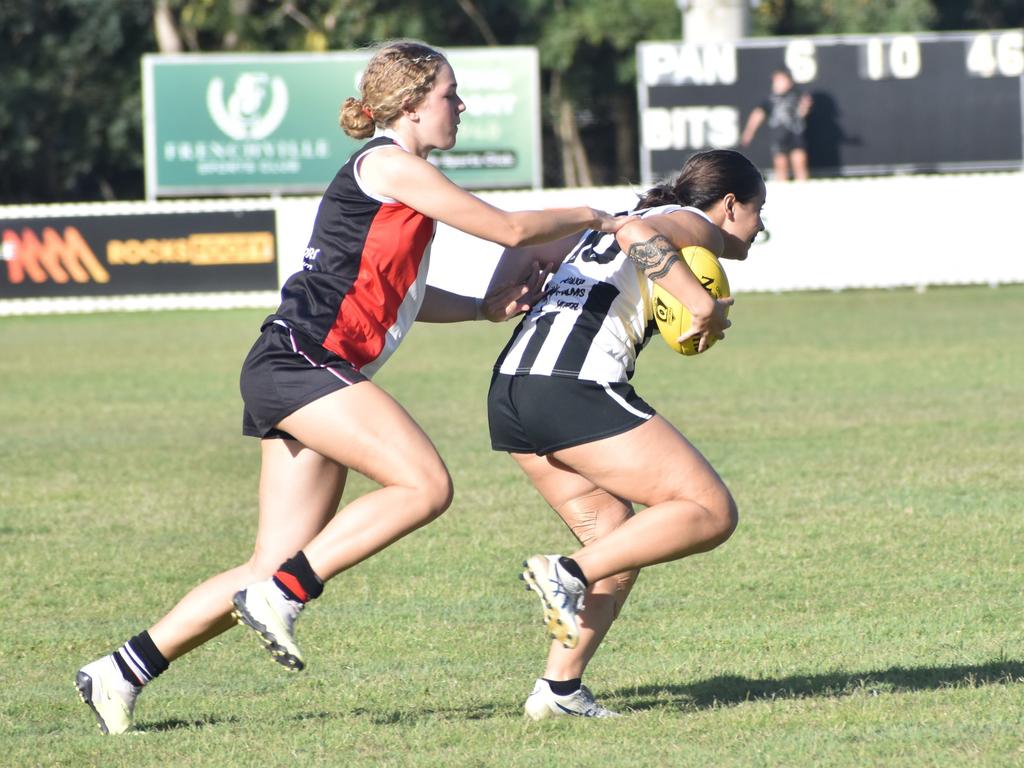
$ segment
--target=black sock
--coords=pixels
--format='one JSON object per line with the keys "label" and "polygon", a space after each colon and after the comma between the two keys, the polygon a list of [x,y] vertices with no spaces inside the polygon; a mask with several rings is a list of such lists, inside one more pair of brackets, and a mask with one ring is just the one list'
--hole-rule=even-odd
{"label": "black sock", "polygon": [[135,686],[143,686],[168,669],[169,663],[149,636],[146,630],[131,639],[113,653],[114,660],[126,681]]}
{"label": "black sock", "polygon": [[544,678],[548,684],[550,689],[555,695],[564,696],[574,693],[581,689],[581,677],[563,681],[555,681]]}
{"label": "black sock", "polygon": [[312,569],[304,553],[300,550],[295,556],[281,565],[273,577],[274,582],[285,595],[297,602],[304,603],[321,595],[323,591],[323,582]]}
{"label": "black sock", "polygon": [[572,575],[580,580],[586,588],[589,586],[589,582],[583,573],[579,565],[573,559],[563,556],[561,556],[558,561],[560,565]]}

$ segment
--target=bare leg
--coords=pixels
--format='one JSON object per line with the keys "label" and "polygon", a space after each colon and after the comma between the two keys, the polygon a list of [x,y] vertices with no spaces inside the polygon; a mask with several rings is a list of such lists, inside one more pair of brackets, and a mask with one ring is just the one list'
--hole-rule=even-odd
{"label": "bare leg", "polygon": [[231,616],[231,595],[249,583],[268,578],[281,563],[303,548],[329,521],[337,508],[348,472],[345,468],[292,440],[269,439],[261,441],[260,516],[253,556],[246,563],[211,578],[192,590],[167,614],[149,629],[150,637],[168,660],[177,658],[236,624]]}
{"label": "bare leg", "polygon": [[793,179],[800,181],[806,181],[809,177],[808,160],[806,150],[799,148],[791,151],[790,155],[790,159],[793,171]]}
{"label": "bare leg", "polygon": [[729,491],[706,459],[670,424],[659,415],[629,432],[591,443],[555,452],[554,457],[611,494],[643,504],[647,508],[572,555],[591,582],[623,572],[713,549],[731,535],[737,523],[737,509]]}
{"label": "bare leg", "polygon": [[785,181],[789,180],[789,163],[787,154],[782,152],[773,154],[773,163],[774,179],[781,181]]}
{"label": "bare leg", "polygon": [[302,549],[312,569],[324,581],[362,561],[407,534],[439,516],[450,504],[452,496],[451,479],[444,464],[430,440],[406,411],[386,393],[371,382],[362,382],[316,400],[281,421],[280,427],[320,454],[363,474],[383,486],[348,504]]}
{"label": "bare leg", "polygon": [[[633,516],[632,505],[596,487],[593,483],[556,460],[531,454],[512,454],[539,492],[560,516],[584,547],[597,540]],[[586,667],[621,609],[639,573],[633,570],[603,579],[591,584],[586,595],[586,608],[580,614],[580,632],[578,644],[572,649],[565,648],[560,642],[552,641],[543,677],[550,680],[568,680],[582,677]]]}

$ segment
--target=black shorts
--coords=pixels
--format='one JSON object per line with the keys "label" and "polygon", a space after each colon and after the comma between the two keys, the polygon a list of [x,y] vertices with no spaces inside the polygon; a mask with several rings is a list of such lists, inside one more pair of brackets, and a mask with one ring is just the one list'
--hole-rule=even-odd
{"label": "black shorts", "polygon": [[252,347],[243,364],[240,377],[240,389],[244,404],[242,431],[244,435],[265,438],[292,438],[289,434],[275,428],[282,419],[304,406],[330,393],[368,379],[348,362],[301,333],[273,322],[264,323],[261,334]]}
{"label": "black shorts", "polygon": [[783,130],[779,130],[773,137],[771,145],[771,150],[773,154],[787,154],[792,151],[798,149],[806,149],[806,144],[804,136],[802,132]]}
{"label": "black shorts", "polygon": [[488,417],[492,449],[500,451],[543,454],[595,441],[628,431],[648,421],[656,413],[626,382],[604,383],[557,376],[531,375],[510,376],[496,373],[492,379],[488,395]]}

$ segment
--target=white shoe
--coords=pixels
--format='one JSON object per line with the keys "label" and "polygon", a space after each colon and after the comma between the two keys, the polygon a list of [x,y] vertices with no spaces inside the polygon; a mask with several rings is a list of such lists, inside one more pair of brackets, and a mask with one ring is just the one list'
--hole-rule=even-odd
{"label": "white shoe", "polygon": [[86,665],[77,672],[75,683],[81,700],[93,710],[102,733],[115,735],[124,733],[131,729],[135,700],[143,688],[128,683],[123,677],[120,670],[112,655],[108,655]]}
{"label": "white shoe", "polygon": [[582,581],[569,573],[559,562],[559,555],[534,555],[523,562],[525,569],[520,576],[534,592],[540,596],[544,609],[544,622],[551,637],[560,642],[567,648],[573,648],[577,645],[579,638],[577,615],[584,607],[584,595],[586,588]]}
{"label": "white shoe", "polygon": [[294,639],[294,624],[304,605],[286,597],[271,579],[247,586],[233,596],[234,615],[239,624],[249,627],[258,633],[274,660],[290,670],[298,671],[304,668],[303,656]]}
{"label": "white shoe", "polygon": [[604,718],[619,717],[619,713],[608,710],[596,702],[590,690],[584,685],[574,693],[564,696],[557,695],[552,692],[547,681],[543,679],[538,679],[524,706],[525,715],[535,721],[551,717],[570,716]]}

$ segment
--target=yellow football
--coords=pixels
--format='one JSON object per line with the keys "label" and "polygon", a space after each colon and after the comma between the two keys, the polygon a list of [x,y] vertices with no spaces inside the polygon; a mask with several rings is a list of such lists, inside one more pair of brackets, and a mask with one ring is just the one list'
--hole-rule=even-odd
{"label": "yellow football", "polygon": [[[698,337],[693,337],[680,344],[677,339],[690,328],[692,317],[689,311],[675,298],[656,283],[652,283],[651,292],[653,315],[661,336],[669,347],[678,353],[689,356],[698,354]],[[681,250],[681,257],[709,293],[717,299],[731,296],[727,277],[721,264],[712,252],[700,246],[690,246]],[[711,339],[705,349],[710,348],[715,340]]]}

